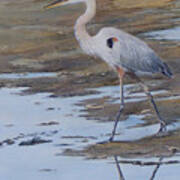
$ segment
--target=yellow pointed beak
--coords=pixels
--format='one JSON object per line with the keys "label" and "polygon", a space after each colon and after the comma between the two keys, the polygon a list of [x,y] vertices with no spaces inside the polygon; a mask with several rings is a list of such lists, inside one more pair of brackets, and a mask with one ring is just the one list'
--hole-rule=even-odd
{"label": "yellow pointed beak", "polygon": [[68,0],[57,0],[53,2],[44,7],[44,9],[49,9],[61,6],[62,5],[64,5],[62,4]]}

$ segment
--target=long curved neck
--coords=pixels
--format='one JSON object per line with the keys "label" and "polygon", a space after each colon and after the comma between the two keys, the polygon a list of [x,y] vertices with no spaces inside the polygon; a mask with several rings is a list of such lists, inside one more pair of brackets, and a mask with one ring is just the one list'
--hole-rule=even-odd
{"label": "long curved neck", "polygon": [[78,18],[75,25],[75,35],[78,41],[83,42],[81,41],[87,40],[91,37],[90,36],[87,31],[86,28],[86,24],[95,16],[96,12],[96,0],[85,0],[86,5],[86,9],[85,13]]}

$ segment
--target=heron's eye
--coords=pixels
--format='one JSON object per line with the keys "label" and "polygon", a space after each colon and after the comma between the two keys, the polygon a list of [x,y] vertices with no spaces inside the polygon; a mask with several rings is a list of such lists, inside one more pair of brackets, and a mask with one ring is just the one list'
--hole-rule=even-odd
{"label": "heron's eye", "polygon": [[114,45],[113,38],[109,38],[108,40],[107,38],[107,45],[109,48],[113,48],[113,43]]}
{"label": "heron's eye", "polygon": [[114,37],[107,39],[107,45],[109,48],[113,48],[114,44],[114,43],[119,41],[118,38]]}

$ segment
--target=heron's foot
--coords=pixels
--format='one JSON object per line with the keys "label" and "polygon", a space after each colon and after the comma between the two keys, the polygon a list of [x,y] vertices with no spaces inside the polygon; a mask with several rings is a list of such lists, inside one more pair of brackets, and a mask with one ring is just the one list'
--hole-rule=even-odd
{"label": "heron's foot", "polygon": [[113,142],[114,138],[114,135],[113,135],[109,138],[109,142]]}
{"label": "heron's foot", "polygon": [[96,143],[99,144],[105,144],[110,143],[114,141],[114,138],[111,136],[110,138],[104,141]]}
{"label": "heron's foot", "polygon": [[156,134],[156,136],[160,137],[168,135],[167,126],[167,124],[163,121],[164,122],[160,124],[160,129],[159,130]]}
{"label": "heron's foot", "polygon": [[116,134],[115,132],[116,128],[116,124],[117,126],[116,122],[113,130],[109,139],[109,142],[113,142],[114,141],[114,137]]}
{"label": "heron's foot", "polygon": [[160,128],[158,132],[159,133],[163,133],[167,131],[167,125],[163,120],[160,124]]}

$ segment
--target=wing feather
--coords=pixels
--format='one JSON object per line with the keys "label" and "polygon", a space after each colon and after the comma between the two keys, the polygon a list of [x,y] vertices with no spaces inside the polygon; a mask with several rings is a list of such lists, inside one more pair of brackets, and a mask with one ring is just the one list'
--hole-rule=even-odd
{"label": "wing feather", "polygon": [[125,32],[115,28],[107,27],[109,28],[104,28],[100,31],[96,37],[96,40],[100,40],[104,39],[106,40],[109,38],[115,37],[118,38],[119,42],[118,42],[113,46],[111,54],[106,54],[105,55],[106,51],[104,51],[104,55],[102,55],[102,43],[101,46],[101,50],[99,54],[104,60],[110,64],[113,64],[114,66],[118,65],[125,68],[130,71],[136,72],[138,71],[151,73],[162,72],[166,72],[166,76],[171,76],[172,74],[170,70],[166,64],[162,62],[162,61],[154,51],[143,41]]}

